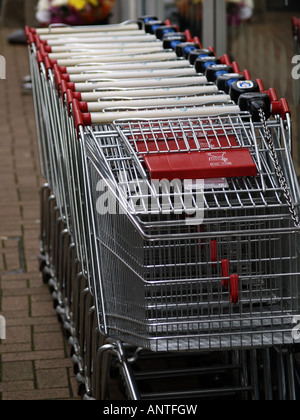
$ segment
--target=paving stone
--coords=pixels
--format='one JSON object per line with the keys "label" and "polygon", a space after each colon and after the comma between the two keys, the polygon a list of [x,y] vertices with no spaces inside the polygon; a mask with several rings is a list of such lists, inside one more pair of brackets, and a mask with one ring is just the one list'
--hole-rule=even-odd
{"label": "paving stone", "polygon": [[14,362],[4,362],[2,366],[2,382],[12,381],[29,380],[33,380],[34,373],[33,370],[32,362],[30,361],[16,361]]}
{"label": "paving stone", "polygon": [[28,310],[28,298],[25,296],[17,296],[15,297],[8,297],[4,299],[3,298],[2,306],[2,310],[4,314],[7,312],[15,311],[15,312]]}
{"label": "paving stone", "polygon": [[52,350],[50,349],[46,351],[41,351],[19,352],[15,352],[1,355],[2,361],[2,363],[8,362],[25,361],[31,361],[51,359],[56,360],[56,359],[60,359],[65,357],[64,351],[62,350],[56,349]]}
{"label": "paving stone", "polygon": [[37,376],[37,384],[39,389],[49,389],[62,388],[66,388],[68,387],[68,383],[67,372],[66,368],[52,368],[54,369],[49,369],[37,370],[36,374]]}
{"label": "paving stone", "polygon": [[32,381],[24,381],[26,380],[22,381],[5,382],[0,382],[0,393],[11,392],[15,392],[16,390],[21,391],[35,390],[34,389],[34,382]]}
{"label": "paving stone", "polygon": [[63,337],[61,331],[60,331],[55,332],[39,333],[34,334],[34,346],[36,351],[42,351],[62,349],[64,348],[63,339]]}
{"label": "paving stone", "polygon": [[17,326],[11,327],[13,326],[7,326],[6,331],[6,337],[5,344],[8,343],[15,343],[13,344],[31,342],[31,330],[29,326]]}
{"label": "paving stone", "polygon": [[65,400],[63,399],[70,400],[70,392],[69,388],[58,388],[56,389],[37,390],[29,391],[21,391],[7,392],[3,392],[2,397],[2,401],[11,401],[9,400],[17,401],[21,401],[28,400],[32,401],[39,400]]}

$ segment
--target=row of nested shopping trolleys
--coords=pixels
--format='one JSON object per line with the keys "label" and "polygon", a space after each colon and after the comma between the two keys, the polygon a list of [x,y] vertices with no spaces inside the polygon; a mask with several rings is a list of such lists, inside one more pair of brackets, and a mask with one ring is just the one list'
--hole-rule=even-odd
{"label": "row of nested shopping trolleys", "polygon": [[[41,170],[46,182],[41,191],[41,241],[40,268],[52,294],[57,313],[71,344],[74,367],[82,398],[96,400],[126,398],[133,400],[228,399],[296,399],[299,388],[299,375],[296,361],[300,295],[299,188],[292,159],[292,126],[289,108],[285,99],[278,99],[274,89],[266,90],[261,80],[252,80],[249,71],[243,70],[226,55],[217,58],[212,46],[205,50],[197,37],[193,38],[190,31],[180,32],[177,27],[148,16],[137,21],[105,26],[78,27],[58,26],[41,29],[26,28],[33,85]],[[119,383],[117,396],[113,384]]]}

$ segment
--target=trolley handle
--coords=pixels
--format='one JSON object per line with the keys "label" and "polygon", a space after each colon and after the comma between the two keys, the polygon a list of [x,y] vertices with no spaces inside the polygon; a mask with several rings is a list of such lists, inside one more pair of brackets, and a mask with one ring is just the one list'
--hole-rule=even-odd
{"label": "trolley handle", "polygon": [[80,92],[76,92],[70,89],[69,88],[69,83],[68,83],[64,80],[62,80],[61,87],[62,97],[66,99],[66,104],[69,110],[72,103],[74,98],[75,99],[78,100],[80,104],[82,101],[81,93]]}
{"label": "trolley handle", "polygon": [[53,66],[54,78],[56,89],[57,91],[59,96],[60,96],[62,80],[63,80],[62,74],[60,72],[57,65],[56,64]]}
{"label": "trolley handle", "polygon": [[39,65],[40,67],[43,63],[46,73],[47,80],[49,77],[49,72],[53,70],[52,62],[51,61],[47,55],[43,55],[39,50],[36,53],[36,58]]}
{"label": "trolley handle", "polygon": [[[84,113],[81,111],[79,102],[77,99],[73,99],[72,104],[72,111],[74,122],[75,127],[78,135],[81,127],[90,126],[92,125],[92,121],[91,114],[89,113]],[[71,103],[68,105],[71,106]]]}
{"label": "trolley handle", "polygon": [[31,33],[33,33],[34,30],[28,26],[25,26],[25,36],[28,44],[29,40],[29,37]]}

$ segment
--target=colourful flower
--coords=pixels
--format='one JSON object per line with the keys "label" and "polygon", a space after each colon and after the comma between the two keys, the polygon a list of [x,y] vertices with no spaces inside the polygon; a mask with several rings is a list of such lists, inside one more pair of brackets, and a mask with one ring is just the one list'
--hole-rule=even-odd
{"label": "colourful flower", "polygon": [[75,25],[91,24],[103,21],[108,17],[111,10],[116,0],[39,0],[37,11],[37,18],[41,23],[45,24],[62,23],[74,26]]}

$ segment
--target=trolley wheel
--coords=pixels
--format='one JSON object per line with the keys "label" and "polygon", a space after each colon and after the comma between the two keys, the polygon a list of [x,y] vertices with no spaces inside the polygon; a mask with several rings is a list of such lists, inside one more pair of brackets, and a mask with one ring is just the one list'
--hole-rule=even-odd
{"label": "trolley wheel", "polygon": [[43,272],[46,265],[46,263],[43,259],[41,262],[40,258],[38,259],[39,263],[39,271],[42,273]]}
{"label": "trolley wheel", "polygon": [[78,359],[76,355],[75,354],[72,356],[73,368],[73,373],[75,376],[79,373],[80,369],[79,368]]}
{"label": "trolley wheel", "polygon": [[65,335],[67,339],[68,341],[69,339],[72,335],[71,329],[71,325],[70,322],[65,320],[63,324],[63,330]]}
{"label": "trolley wheel", "polygon": [[65,321],[65,309],[58,303],[55,309],[56,309],[57,314],[57,318],[59,322],[59,323],[63,325]]}
{"label": "trolley wheel", "polygon": [[49,282],[51,279],[51,278],[50,274],[45,271],[46,265],[47,264],[45,264],[42,270],[42,278],[43,284],[49,284]]}
{"label": "trolley wheel", "polygon": [[78,385],[77,393],[79,397],[83,400],[85,395],[86,395],[86,389],[84,384],[81,383],[79,384]]}
{"label": "trolley wheel", "polygon": [[58,306],[59,306],[59,302],[58,298],[57,293],[56,291],[53,291],[51,295],[53,300],[53,309],[56,310],[57,310]]}

